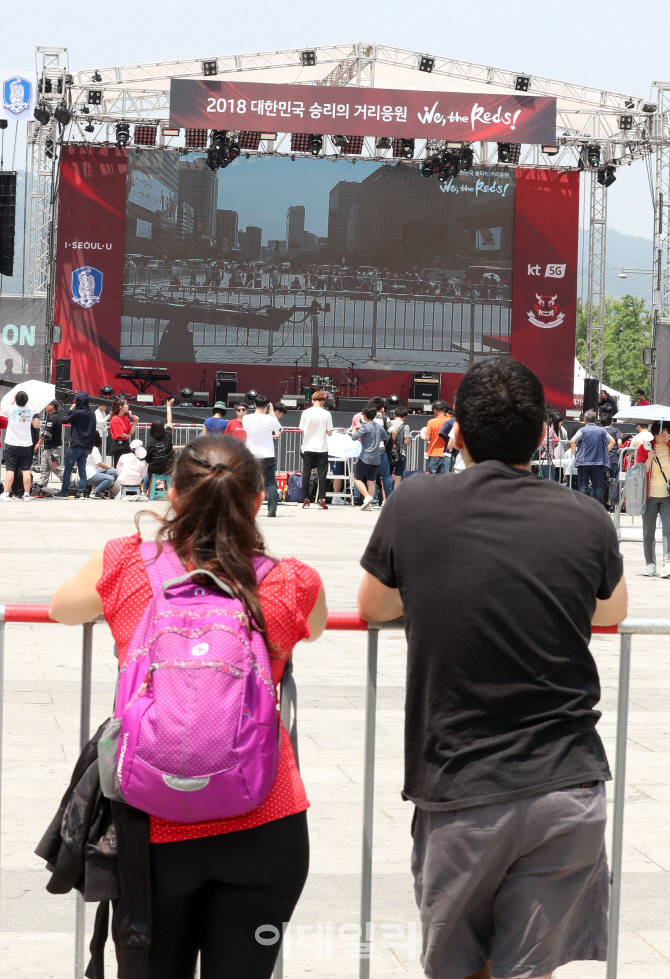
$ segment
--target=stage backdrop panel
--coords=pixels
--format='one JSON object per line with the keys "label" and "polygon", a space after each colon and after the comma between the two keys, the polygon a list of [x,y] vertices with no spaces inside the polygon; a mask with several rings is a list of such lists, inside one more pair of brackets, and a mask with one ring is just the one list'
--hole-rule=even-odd
{"label": "stage backdrop panel", "polygon": [[561,410],[572,406],[575,350],[579,205],[579,174],[575,172],[564,173],[550,170],[518,169],[516,187],[511,355],[534,370],[544,385],[547,402]]}
{"label": "stage backdrop panel", "polygon": [[62,327],[61,343],[54,345],[54,362],[57,357],[71,357],[71,376],[73,387],[97,395],[100,386],[111,382],[119,367],[127,168],[126,151],[110,147],[83,147],[65,146],[61,152],[58,209],[56,287],[55,292],[54,323]]}

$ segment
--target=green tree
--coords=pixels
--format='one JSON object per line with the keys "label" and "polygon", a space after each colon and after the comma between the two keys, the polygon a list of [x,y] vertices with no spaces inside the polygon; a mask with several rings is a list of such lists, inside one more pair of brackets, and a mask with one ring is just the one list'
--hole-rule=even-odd
{"label": "green tree", "polygon": [[[650,345],[651,327],[651,314],[645,307],[645,301],[626,294],[621,300],[606,296],[603,353],[603,383],[623,393],[633,395],[638,387],[647,392],[649,380],[648,369],[643,363],[642,348]],[[583,367],[586,362],[586,310],[578,299],[577,311],[576,356]]]}

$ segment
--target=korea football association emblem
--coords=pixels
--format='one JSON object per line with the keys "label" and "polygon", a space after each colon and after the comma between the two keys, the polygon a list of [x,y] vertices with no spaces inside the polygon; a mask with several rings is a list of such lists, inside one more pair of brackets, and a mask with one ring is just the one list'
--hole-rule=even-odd
{"label": "korea football association emblem", "polygon": [[3,105],[6,110],[17,115],[29,108],[31,101],[32,86],[31,82],[26,79],[19,76],[15,76],[4,81],[3,88]]}
{"label": "korea football association emblem", "polygon": [[565,314],[561,312],[561,306],[557,295],[542,295],[535,293],[535,299],[532,303],[532,310],[527,313],[528,318],[531,324],[543,329],[549,329],[560,325],[564,320]]}
{"label": "korea football association emblem", "polygon": [[72,301],[85,309],[89,309],[101,300],[103,285],[103,273],[89,265],[73,270],[71,279]]}

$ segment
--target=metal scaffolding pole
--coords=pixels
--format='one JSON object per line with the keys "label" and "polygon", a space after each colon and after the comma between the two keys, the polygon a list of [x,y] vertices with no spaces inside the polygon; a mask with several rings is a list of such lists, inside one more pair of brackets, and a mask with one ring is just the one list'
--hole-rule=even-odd
{"label": "metal scaffolding pole", "polygon": [[[670,132],[670,82],[655,82],[657,97],[657,106],[655,142],[653,269],[652,286],[652,332],[651,343],[652,351],[657,350],[657,336],[659,324],[666,326],[670,325],[670,230],[669,226],[670,186],[670,146],[664,142]],[[655,403],[657,394],[656,387],[656,365],[653,358],[650,370],[650,402]]]}
{"label": "metal scaffolding pole", "polygon": [[603,379],[603,357],[606,245],[607,205],[607,189],[597,181],[597,170],[591,172],[588,270],[587,301],[586,305],[587,325],[586,376],[592,378],[597,378],[600,386]]}

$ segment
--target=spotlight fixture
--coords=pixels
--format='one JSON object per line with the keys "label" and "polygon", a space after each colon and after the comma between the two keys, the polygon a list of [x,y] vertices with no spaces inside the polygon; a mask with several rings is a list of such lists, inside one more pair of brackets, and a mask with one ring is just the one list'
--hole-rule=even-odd
{"label": "spotlight fixture", "polygon": [[598,183],[606,188],[612,185],[616,179],[616,167],[612,164],[607,164],[607,165],[598,169],[597,178]]}
{"label": "spotlight fixture", "polygon": [[44,103],[41,103],[35,107],[34,114],[35,119],[42,125],[45,125],[49,123],[51,115]]}
{"label": "spotlight fixture", "polygon": [[87,105],[102,105],[103,94],[102,90],[96,89],[89,89],[87,96]]}
{"label": "spotlight fixture", "polygon": [[499,163],[509,163],[511,160],[511,144],[507,143],[497,143],[497,159]]}
{"label": "spotlight fixture", "polygon": [[375,140],[375,149],[382,150],[389,149],[393,147],[393,139],[390,137],[377,137]]}
{"label": "spotlight fixture", "polygon": [[657,104],[651,103],[644,103],[642,107],[642,112],[652,114],[657,111]]}
{"label": "spotlight fixture", "polygon": [[586,147],[586,159],[589,166],[594,168],[599,166],[600,160],[600,146],[597,144],[592,144]]}
{"label": "spotlight fixture", "polygon": [[309,149],[311,154],[315,156],[319,154],[322,150],[323,146],[323,137],[317,134],[313,134],[309,136]]}
{"label": "spotlight fixture", "polygon": [[559,151],[559,147],[556,145],[550,145],[542,144],[541,149],[543,153],[547,156],[553,156],[557,155]]}
{"label": "spotlight fixture", "polygon": [[619,118],[619,128],[623,131],[628,131],[632,130],[634,121],[633,116],[629,115],[621,115]]}
{"label": "spotlight fixture", "polygon": [[94,82],[98,83],[102,81],[102,77],[98,70],[96,70],[91,79]]}
{"label": "spotlight fixture", "polygon": [[203,60],[201,64],[202,74],[207,77],[214,76],[218,75],[218,64],[216,60]]}
{"label": "spotlight fixture", "polygon": [[130,140],[130,127],[128,123],[120,122],[115,126],[116,143],[117,147],[121,149],[126,148]]}
{"label": "spotlight fixture", "polygon": [[431,57],[427,56],[421,56],[419,64],[419,70],[425,72],[430,73],[433,71],[435,63],[435,59]]}
{"label": "spotlight fixture", "polygon": [[72,115],[65,102],[61,102],[54,111],[54,118],[64,127],[70,123]]}
{"label": "spotlight fixture", "polygon": [[529,76],[521,75],[517,75],[515,78],[515,90],[521,92],[527,92],[529,89],[531,80]]}
{"label": "spotlight fixture", "polygon": [[314,66],[316,63],[316,51],[312,49],[313,50],[306,50],[301,52],[300,55],[301,62],[304,67]]}
{"label": "spotlight fixture", "polygon": [[85,132],[93,133],[95,130],[95,128],[92,122],[89,122],[87,126],[83,128]]}
{"label": "spotlight fixture", "polygon": [[461,152],[460,159],[460,171],[465,172],[470,171],[473,165],[474,157],[472,146],[464,146]]}

